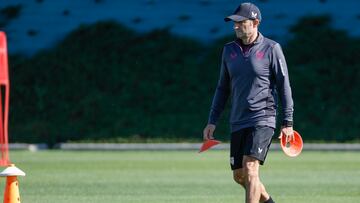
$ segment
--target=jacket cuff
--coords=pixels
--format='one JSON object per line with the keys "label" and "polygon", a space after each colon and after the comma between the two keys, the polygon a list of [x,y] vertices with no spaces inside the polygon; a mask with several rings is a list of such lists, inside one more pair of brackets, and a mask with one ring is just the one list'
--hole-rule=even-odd
{"label": "jacket cuff", "polygon": [[293,121],[283,120],[282,125],[282,126],[289,127],[293,127]]}
{"label": "jacket cuff", "polygon": [[206,124],[210,124],[217,125],[217,121],[212,118],[209,118],[208,123]]}

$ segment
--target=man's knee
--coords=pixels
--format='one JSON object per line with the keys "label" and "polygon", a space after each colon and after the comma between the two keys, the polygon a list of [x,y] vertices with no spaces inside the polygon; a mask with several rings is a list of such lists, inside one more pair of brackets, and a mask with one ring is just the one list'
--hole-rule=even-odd
{"label": "man's knee", "polygon": [[235,182],[243,186],[244,188],[245,186],[245,179],[243,169],[237,169],[233,171],[233,177]]}
{"label": "man's knee", "polygon": [[245,155],[243,161],[244,170],[244,174],[247,178],[245,179],[249,181],[255,178],[258,178],[259,170],[259,161],[256,159],[252,157],[246,156]]}

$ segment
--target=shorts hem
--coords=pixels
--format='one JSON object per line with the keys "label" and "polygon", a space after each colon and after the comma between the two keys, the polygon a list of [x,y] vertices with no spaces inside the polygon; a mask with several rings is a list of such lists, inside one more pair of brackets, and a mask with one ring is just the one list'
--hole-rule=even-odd
{"label": "shorts hem", "polygon": [[260,158],[255,155],[249,154],[250,155],[245,154],[242,156],[248,156],[254,158],[259,161],[260,165],[263,165],[265,161],[265,159],[262,159]]}

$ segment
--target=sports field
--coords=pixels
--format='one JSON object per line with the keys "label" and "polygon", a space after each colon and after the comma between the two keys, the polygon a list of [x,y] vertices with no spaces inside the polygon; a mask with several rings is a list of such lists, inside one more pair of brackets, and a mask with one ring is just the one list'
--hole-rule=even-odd
{"label": "sports field", "polygon": [[[228,151],[210,151],[200,154],[194,151],[184,151],[178,152],[168,151],[94,152],[78,152],[46,151],[34,152],[16,151],[10,153],[11,159],[20,168],[27,173],[27,177],[20,177],[20,192],[23,203],[89,203],[93,202],[150,203],[173,203],[177,202],[188,203],[236,203],[244,202],[244,191],[233,182],[228,163]],[[280,152],[271,151],[266,163],[261,170],[261,178],[277,203],[347,203],[360,202],[360,152],[304,152],[297,158],[288,158]],[[1,177],[1,193],[4,189],[5,179]]]}

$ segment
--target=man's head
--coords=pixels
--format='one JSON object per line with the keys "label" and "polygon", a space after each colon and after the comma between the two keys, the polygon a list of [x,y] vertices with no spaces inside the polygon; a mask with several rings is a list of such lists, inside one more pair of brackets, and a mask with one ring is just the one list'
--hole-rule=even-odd
{"label": "man's head", "polygon": [[251,3],[242,3],[235,11],[232,15],[229,16],[224,19],[226,22],[231,21],[235,22],[234,23],[234,28],[237,38],[244,39],[248,38],[258,32],[258,26],[261,20],[261,15],[260,11],[257,6]]}

